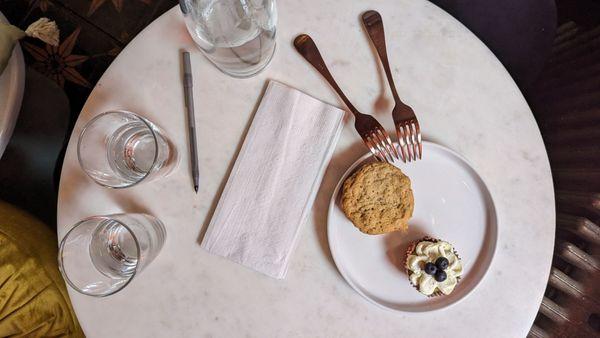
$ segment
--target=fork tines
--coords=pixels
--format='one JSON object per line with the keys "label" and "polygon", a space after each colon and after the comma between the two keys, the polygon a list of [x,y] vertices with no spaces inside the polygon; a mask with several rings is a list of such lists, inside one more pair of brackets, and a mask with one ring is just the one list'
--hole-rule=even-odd
{"label": "fork tines", "polygon": [[396,129],[398,140],[401,159],[405,162],[415,161],[422,158],[422,139],[419,124],[415,116],[415,118],[396,123]]}
{"label": "fork tines", "polygon": [[384,130],[378,128],[372,131],[367,135],[363,136],[363,140],[372,153],[378,160],[386,162],[393,163],[397,159],[401,159],[387,132]]}

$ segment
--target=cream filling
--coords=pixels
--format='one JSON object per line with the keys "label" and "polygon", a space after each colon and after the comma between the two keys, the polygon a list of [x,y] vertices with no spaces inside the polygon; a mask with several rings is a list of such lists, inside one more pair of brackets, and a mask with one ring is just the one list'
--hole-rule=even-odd
{"label": "cream filling", "polygon": [[[449,243],[442,241],[435,242],[425,241],[421,241],[416,246],[414,254],[409,255],[407,260],[406,267],[410,272],[409,278],[412,284],[416,285],[421,293],[428,295],[432,295],[438,288],[443,294],[448,295],[453,291],[458,282],[458,278],[462,273],[462,265],[460,260],[454,253],[454,249]],[[430,262],[434,263],[438,257],[445,257],[449,263],[448,267],[445,271],[447,275],[447,279],[442,282],[437,282],[433,275],[428,274],[423,270],[425,263]]]}

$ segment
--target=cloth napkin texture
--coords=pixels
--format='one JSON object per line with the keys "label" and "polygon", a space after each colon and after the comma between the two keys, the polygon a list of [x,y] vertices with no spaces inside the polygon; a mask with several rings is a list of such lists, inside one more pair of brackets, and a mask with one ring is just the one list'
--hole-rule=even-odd
{"label": "cloth napkin texture", "polygon": [[300,91],[271,80],[263,97],[215,211],[201,245],[206,250],[213,254],[221,256],[277,279],[285,278],[290,258],[295,247],[301,227],[310,213],[312,205],[324,174],[342,130],[344,111],[320,101]]}

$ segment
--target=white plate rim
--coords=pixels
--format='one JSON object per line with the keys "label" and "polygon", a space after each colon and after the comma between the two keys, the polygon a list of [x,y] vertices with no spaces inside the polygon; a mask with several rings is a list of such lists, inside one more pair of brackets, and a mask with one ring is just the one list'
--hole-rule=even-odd
{"label": "white plate rim", "polygon": [[350,165],[340,178],[334,189],[333,194],[331,197],[327,217],[327,237],[330,252],[337,269],[344,279],[351,287],[355,291],[370,303],[375,305],[380,308],[398,314],[402,314],[432,312],[448,308],[459,303],[470,295],[482,281],[488,273],[496,255],[498,238],[498,227],[499,223],[498,214],[492,193],[483,179],[467,159],[455,151],[445,146],[429,141],[424,140],[423,145],[427,144],[428,147],[434,147],[448,153],[465,163],[477,179],[481,182],[482,191],[489,200],[491,223],[496,225],[492,227],[494,231],[489,237],[493,239],[490,242],[489,259],[486,266],[483,269],[480,277],[469,290],[466,290],[462,297],[458,298],[451,302],[442,305],[436,308],[427,310],[402,310],[384,305],[376,301],[364,293],[354,282],[349,276],[348,272],[345,270],[336,257],[335,250],[336,245],[331,237],[332,227],[331,219],[333,210],[337,207],[336,202],[338,196],[342,185],[345,180],[354,169],[373,155],[369,152],[363,155]]}

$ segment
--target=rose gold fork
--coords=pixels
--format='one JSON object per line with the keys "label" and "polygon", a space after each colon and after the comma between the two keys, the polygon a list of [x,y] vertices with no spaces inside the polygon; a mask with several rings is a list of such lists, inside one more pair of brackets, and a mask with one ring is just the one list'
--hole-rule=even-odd
{"label": "rose gold fork", "polygon": [[363,140],[365,144],[376,158],[381,161],[392,162],[396,159],[399,159],[399,155],[395,147],[394,147],[388,134],[378,121],[372,116],[360,113],[352,104],[345,95],[335,81],[325,64],[317,47],[311,37],[306,34],[301,34],[295,38],[294,45],[297,51],[322,75],[341,98],[355,117],[355,128]]}
{"label": "rose gold fork", "polygon": [[387,79],[391,89],[395,103],[392,113],[398,139],[400,153],[404,162],[420,159],[422,158],[422,140],[419,123],[415,114],[412,108],[401,101],[396,90],[389,64],[386,48],[384,30],[382,19],[379,13],[373,10],[369,10],[362,15],[363,23],[372,42],[376,49],[386,74]]}

